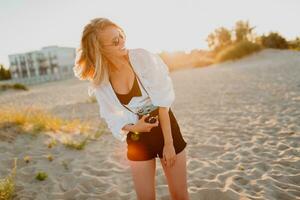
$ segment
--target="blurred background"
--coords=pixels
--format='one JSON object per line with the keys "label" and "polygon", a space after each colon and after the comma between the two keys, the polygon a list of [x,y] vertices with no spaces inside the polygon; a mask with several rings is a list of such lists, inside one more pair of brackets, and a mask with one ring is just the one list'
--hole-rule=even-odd
{"label": "blurred background", "polygon": [[[153,0],[149,1],[143,0],[0,0],[0,199],[33,200],[66,199],[70,200],[97,199],[136,199],[134,187],[126,154],[126,143],[116,140],[99,114],[100,108],[94,95],[88,96],[89,81],[81,81],[74,77],[73,71],[75,51],[79,46],[83,28],[94,17],[107,17],[122,27],[126,35],[126,48],[143,48],[159,55],[169,67],[176,98],[171,108],[178,121],[183,137],[187,143],[187,178],[190,200],[300,200],[300,25],[300,0]],[[156,179],[157,200],[170,200],[168,186],[162,167],[158,161]]]}
{"label": "blurred background", "polygon": [[171,70],[186,67],[193,67],[206,66],[218,60],[225,59],[216,57],[227,47],[234,45],[244,45],[243,49],[250,45],[255,49],[257,44],[263,47],[267,47],[286,49],[299,49],[299,43],[300,27],[296,25],[299,18],[297,10],[300,2],[295,0],[281,1],[261,0],[245,1],[232,0],[224,1],[216,1],[191,0],[183,1],[176,0],[156,1],[140,1],[136,0],[128,1],[98,1],[69,0],[59,1],[15,0],[7,1],[3,0],[0,2],[1,24],[0,51],[1,79],[19,79],[31,77],[32,81],[27,80],[27,83],[42,81],[40,77],[45,75],[44,80],[70,77],[74,56],[74,49],[79,46],[82,31],[85,24],[95,17],[106,17],[123,27],[127,35],[126,48],[144,48],[161,55]]}

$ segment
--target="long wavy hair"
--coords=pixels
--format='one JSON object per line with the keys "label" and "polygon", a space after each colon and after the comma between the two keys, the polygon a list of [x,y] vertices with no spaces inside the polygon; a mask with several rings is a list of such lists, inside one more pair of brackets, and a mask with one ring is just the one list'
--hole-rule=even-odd
{"label": "long wavy hair", "polygon": [[124,37],[126,37],[123,29],[115,23],[110,20],[106,18],[95,18],[90,21],[84,28],[81,39],[80,47],[76,49],[76,55],[75,64],[73,68],[74,73],[76,77],[77,77],[81,80],[88,80],[92,82],[92,86],[98,86],[103,83],[109,81],[108,67],[111,62],[105,57],[102,45],[101,44],[99,36],[99,33],[109,26],[114,26],[120,30]]}

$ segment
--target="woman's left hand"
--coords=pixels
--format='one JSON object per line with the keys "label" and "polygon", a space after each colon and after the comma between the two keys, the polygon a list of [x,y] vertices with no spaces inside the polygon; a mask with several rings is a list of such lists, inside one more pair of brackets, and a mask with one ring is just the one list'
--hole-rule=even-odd
{"label": "woman's left hand", "polygon": [[163,164],[167,167],[171,167],[175,164],[176,158],[176,154],[173,144],[165,144],[163,148]]}

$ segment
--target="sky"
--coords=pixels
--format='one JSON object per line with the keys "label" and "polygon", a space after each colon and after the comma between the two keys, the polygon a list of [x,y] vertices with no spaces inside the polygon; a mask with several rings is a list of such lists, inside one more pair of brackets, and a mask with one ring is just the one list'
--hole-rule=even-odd
{"label": "sky", "polygon": [[300,0],[177,0],[73,0],[0,0],[0,64],[9,65],[8,55],[18,53],[24,53],[29,51],[38,50],[46,46],[57,45],[77,48],[80,44],[80,39],[84,26],[92,19],[98,17],[106,17],[113,21],[123,28],[127,37],[126,48],[144,48],[156,53],[163,51],[183,51],[188,52],[193,49],[208,49],[206,37],[217,28],[222,26],[230,29],[234,27],[235,22],[239,20],[249,21],[250,25],[255,27],[254,32],[258,34],[267,34],[271,31],[276,31],[288,39],[294,39],[300,35],[300,28],[299,24],[300,14],[299,10],[300,6]]}

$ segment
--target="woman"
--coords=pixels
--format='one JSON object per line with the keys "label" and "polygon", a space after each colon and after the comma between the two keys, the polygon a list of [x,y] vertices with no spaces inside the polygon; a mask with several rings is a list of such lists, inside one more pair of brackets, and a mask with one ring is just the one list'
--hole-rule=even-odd
{"label": "woman", "polygon": [[[129,161],[135,188],[138,199],[155,199],[155,179],[156,157],[159,157],[168,183],[170,193],[173,199],[189,199],[188,194],[186,176],[186,155],[185,151],[186,143],[182,136],[176,119],[170,107],[175,98],[172,81],[170,77],[168,68],[159,56],[141,48],[133,49],[126,49],[125,45],[125,35],[123,29],[113,22],[106,18],[97,18],[92,20],[84,28],[81,40],[81,46],[78,50],[74,68],[75,75],[81,80],[90,80],[91,84],[89,91],[90,95],[95,94],[99,107],[100,116],[105,120],[114,137],[122,142],[127,142],[127,157]],[[142,110],[146,106],[156,107],[157,115],[151,124],[147,119],[148,115],[138,115],[138,112]]]}

